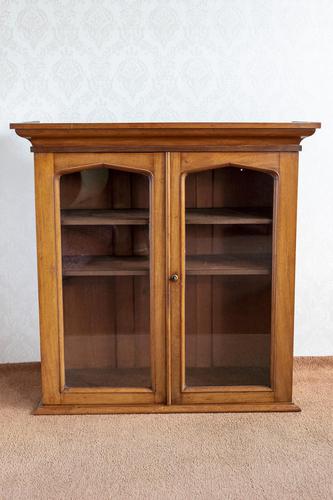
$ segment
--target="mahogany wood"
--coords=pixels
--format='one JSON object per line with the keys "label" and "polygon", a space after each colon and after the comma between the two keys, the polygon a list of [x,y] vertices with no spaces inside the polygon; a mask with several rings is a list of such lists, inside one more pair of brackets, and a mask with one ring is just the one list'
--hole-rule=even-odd
{"label": "mahogany wood", "polygon": [[34,152],[58,152],[149,151],[203,150],[248,151],[296,151],[300,149],[299,144],[303,138],[313,134],[316,128],[320,127],[320,123],[306,122],[274,123],[152,123],[78,124],[51,124],[35,122],[31,123],[14,123],[9,126],[15,129],[17,134],[30,139]]}
{"label": "mahogany wood", "polygon": [[202,256],[202,255],[191,256],[186,259],[186,275],[202,275],[206,276],[217,275],[264,275],[270,273],[269,259],[265,256],[264,258],[264,262],[262,262],[262,257],[259,259],[250,255],[224,255],[223,256],[209,255]]}
{"label": "mahogany wood", "polygon": [[[63,276],[106,276],[149,275],[149,260],[144,257],[108,257],[100,256],[98,257],[91,256],[87,257],[65,257],[63,261]],[[121,281],[118,285],[118,290],[121,285]]]}
{"label": "mahogany wood", "polygon": [[[99,225],[145,225],[149,223],[149,215],[148,210],[141,209],[117,210],[110,210],[92,209],[88,210],[80,209],[63,209],[61,212],[61,224],[64,226]],[[186,224],[269,224],[273,221],[269,210],[259,208],[255,209],[238,207],[234,208],[224,207],[226,208],[206,209],[203,208],[199,209],[195,208],[186,210]]]}
{"label": "mahogany wood", "polygon": [[77,210],[67,210],[61,210],[61,221],[62,225],[74,225],[72,226],[84,225],[145,225],[149,223],[149,214],[148,210],[141,209],[117,210],[83,210],[85,209]]}
{"label": "mahogany wood", "polygon": [[212,413],[267,412],[299,412],[300,408],[295,403],[246,403],[222,404],[218,405],[214,404],[192,405],[123,405],[101,405],[97,404],[85,405],[84,404],[78,405],[43,405],[42,403],[33,411],[34,415],[72,415],[107,414],[141,414],[154,413],[158,414],[169,413]]}
{"label": "mahogany wood", "polygon": [[320,123],[293,122],[277,123],[54,124],[28,123],[10,124],[17,134],[30,140],[35,156],[36,202],[42,377],[42,403],[34,414],[140,413],[264,411],[300,411],[292,402],[293,317],[298,153],[302,139],[313,134]]}
{"label": "mahogany wood", "polygon": [[[125,257],[119,258],[115,257],[93,256],[86,256],[82,257],[64,257],[63,262],[63,276],[133,276],[148,275],[149,271],[149,260],[144,257]],[[205,256],[199,255],[188,257],[186,274],[191,275],[202,275],[206,276],[215,275],[264,275],[270,273],[269,259],[266,258],[267,263],[250,255],[245,255],[226,255],[222,256],[206,255]]]}

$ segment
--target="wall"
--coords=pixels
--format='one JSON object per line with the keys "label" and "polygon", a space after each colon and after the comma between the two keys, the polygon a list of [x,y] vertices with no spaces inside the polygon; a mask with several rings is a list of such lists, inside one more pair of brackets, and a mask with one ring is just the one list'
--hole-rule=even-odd
{"label": "wall", "polygon": [[0,0],[0,6],[0,205],[0,273],[0,362],[30,361],[39,359],[36,261],[34,215],[33,158],[27,142],[8,130],[8,122],[31,120],[52,121],[278,121],[300,120],[322,121],[323,129],[304,142],[300,166],[295,335],[296,355],[333,355],[333,223],[333,167],[329,164],[333,133],[333,73],[332,60],[333,38],[333,2],[322,0],[135,0]]}

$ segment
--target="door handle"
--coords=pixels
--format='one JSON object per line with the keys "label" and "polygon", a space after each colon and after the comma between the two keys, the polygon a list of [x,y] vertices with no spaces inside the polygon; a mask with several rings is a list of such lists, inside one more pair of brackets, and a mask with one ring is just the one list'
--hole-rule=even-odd
{"label": "door handle", "polygon": [[169,278],[170,281],[177,282],[179,280],[179,276],[176,274],[172,274]]}

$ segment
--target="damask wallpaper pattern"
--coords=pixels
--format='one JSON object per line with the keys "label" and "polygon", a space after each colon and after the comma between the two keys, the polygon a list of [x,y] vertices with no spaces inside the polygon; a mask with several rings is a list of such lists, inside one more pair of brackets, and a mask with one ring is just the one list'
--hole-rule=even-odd
{"label": "damask wallpaper pattern", "polygon": [[331,188],[333,171],[327,161],[333,129],[332,106],[333,67],[331,62],[333,5],[329,0],[232,0],[0,0],[0,220],[1,230],[0,255],[0,362],[29,361],[39,358],[34,213],[33,168],[29,145],[7,129],[9,121],[226,121],[323,120],[323,130],[309,140],[301,157],[296,308],[296,354],[329,354],[333,352],[332,339],[333,267],[333,229],[321,215],[333,211]]}

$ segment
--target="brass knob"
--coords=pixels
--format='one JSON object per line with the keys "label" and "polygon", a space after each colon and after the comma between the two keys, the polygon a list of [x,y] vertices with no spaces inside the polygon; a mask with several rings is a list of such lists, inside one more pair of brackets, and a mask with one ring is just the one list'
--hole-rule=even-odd
{"label": "brass knob", "polygon": [[172,274],[169,279],[171,279],[169,280],[175,282],[179,280],[179,276],[176,274]]}

